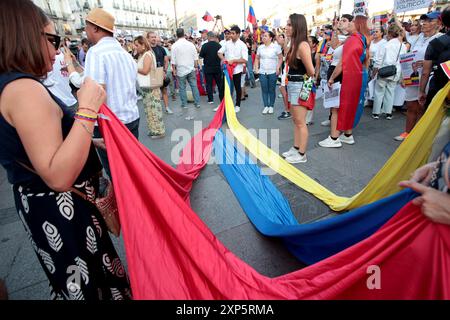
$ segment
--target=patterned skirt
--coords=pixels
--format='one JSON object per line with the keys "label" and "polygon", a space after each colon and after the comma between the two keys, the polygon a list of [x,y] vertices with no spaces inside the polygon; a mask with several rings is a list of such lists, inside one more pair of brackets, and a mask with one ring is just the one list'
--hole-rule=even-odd
{"label": "patterned skirt", "polygon": [[[131,294],[128,277],[109,236],[105,222],[95,206],[71,192],[36,192],[39,188],[24,187],[19,184],[13,187],[16,206],[18,213],[40,262],[49,280],[54,298],[76,300],[112,300],[131,299]],[[79,190],[94,199],[98,188],[97,176],[74,186]]]}
{"label": "patterned skirt", "polygon": [[143,89],[143,100],[145,112],[147,117],[148,133],[149,136],[161,136],[165,135],[165,127],[163,119],[162,107],[161,102],[160,89]]}

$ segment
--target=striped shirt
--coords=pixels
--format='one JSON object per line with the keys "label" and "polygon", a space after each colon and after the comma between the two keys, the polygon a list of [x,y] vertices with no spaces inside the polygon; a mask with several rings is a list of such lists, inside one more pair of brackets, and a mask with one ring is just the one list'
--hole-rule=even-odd
{"label": "striped shirt", "polygon": [[89,76],[100,84],[104,84],[106,88],[107,99],[106,104],[125,125],[139,119],[139,111],[137,105],[136,83],[137,79],[137,65],[133,58],[120,45],[118,41],[111,37],[104,37],[94,46],[88,50],[85,62],[85,76]]}

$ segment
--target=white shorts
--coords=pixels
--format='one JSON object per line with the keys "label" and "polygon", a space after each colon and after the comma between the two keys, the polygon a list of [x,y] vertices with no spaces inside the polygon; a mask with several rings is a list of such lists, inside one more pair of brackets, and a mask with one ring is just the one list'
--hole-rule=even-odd
{"label": "white shorts", "polygon": [[407,102],[413,101],[417,101],[419,97],[419,87],[406,87],[405,90],[406,94],[405,95],[405,101],[409,101]]}

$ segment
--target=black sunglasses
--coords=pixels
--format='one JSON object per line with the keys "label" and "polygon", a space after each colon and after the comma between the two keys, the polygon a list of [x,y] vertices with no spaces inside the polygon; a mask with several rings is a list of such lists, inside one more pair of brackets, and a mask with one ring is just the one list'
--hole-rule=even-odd
{"label": "black sunglasses", "polygon": [[56,50],[58,50],[61,42],[61,37],[59,35],[48,33],[43,33],[47,38],[48,41],[53,45]]}

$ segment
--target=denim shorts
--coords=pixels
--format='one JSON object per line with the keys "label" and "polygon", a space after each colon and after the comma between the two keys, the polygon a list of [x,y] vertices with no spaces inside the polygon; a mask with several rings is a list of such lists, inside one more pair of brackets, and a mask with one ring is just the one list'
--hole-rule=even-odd
{"label": "denim shorts", "polygon": [[288,102],[292,104],[290,105],[298,105],[298,101],[300,92],[303,86],[304,82],[297,82],[289,81],[287,85]]}

